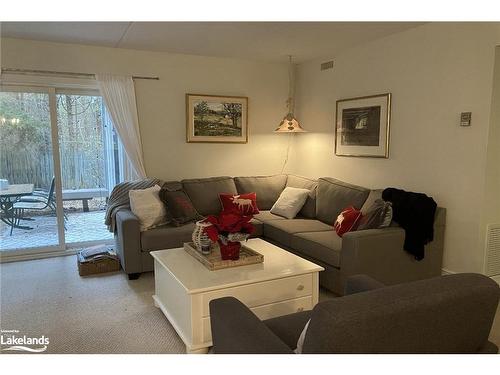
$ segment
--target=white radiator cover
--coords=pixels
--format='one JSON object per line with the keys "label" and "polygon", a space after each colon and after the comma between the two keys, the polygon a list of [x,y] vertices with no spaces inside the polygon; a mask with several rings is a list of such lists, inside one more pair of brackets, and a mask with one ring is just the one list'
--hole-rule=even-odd
{"label": "white radiator cover", "polygon": [[486,242],[485,265],[485,275],[490,276],[500,275],[500,223],[498,224],[489,224],[487,227]]}

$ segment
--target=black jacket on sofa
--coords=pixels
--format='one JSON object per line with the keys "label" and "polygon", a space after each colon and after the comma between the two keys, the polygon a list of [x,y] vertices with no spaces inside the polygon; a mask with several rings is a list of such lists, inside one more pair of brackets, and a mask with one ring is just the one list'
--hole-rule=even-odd
{"label": "black jacket on sofa", "polygon": [[432,198],[422,193],[408,192],[400,189],[392,188],[388,188],[383,191],[382,196],[383,199],[392,203],[393,213],[393,220],[399,224],[405,231],[405,236],[404,249],[413,255],[417,260],[421,260],[425,257],[424,248],[425,244],[433,240],[434,232],[433,225],[437,204]]}

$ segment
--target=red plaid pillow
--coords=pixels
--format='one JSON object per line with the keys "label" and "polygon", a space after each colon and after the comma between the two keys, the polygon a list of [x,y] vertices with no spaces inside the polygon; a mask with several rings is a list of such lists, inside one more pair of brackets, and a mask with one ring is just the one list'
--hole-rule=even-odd
{"label": "red plaid pillow", "polygon": [[334,228],[337,234],[341,237],[346,233],[355,229],[358,222],[362,215],[360,211],[356,209],[352,206],[344,209],[338,216],[334,224]]}
{"label": "red plaid pillow", "polygon": [[256,203],[256,193],[249,193],[236,195],[224,193],[220,193],[219,196],[222,206],[222,210],[226,212],[239,213],[245,215],[251,215],[259,213],[259,210]]}

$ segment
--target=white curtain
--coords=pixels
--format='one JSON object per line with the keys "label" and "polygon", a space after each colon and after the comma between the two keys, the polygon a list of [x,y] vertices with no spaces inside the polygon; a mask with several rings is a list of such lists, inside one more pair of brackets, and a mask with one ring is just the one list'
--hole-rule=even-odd
{"label": "white curtain", "polygon": [[111,117],[114,126],[124,148],[125,152],[133,170],[132,177],[139,178],[145,178],[146,174],[143,160],[142,145],[140,134],[137,111],[134,83],[131,76],[123,76],[108,74],[95,74],[98,83],[100,91],[107,109]]}

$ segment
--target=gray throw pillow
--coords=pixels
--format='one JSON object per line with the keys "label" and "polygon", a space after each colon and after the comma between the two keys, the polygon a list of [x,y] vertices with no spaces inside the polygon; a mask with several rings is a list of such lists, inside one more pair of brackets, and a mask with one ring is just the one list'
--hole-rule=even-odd
{"label": "gray throw pillow", "polygon": [[375,229],[387,227],[391,224],[393,211],[392,210],[392,204],[381,199],[376,199],[360,220],[357,230]]}
{"label": "gray throw pillow", "polygon": [[201,219],[202,217],[196,210],[193,205],[193,204],[185,192],[181,190],[177,191],[170,191],[166,189],[162,189],[160,192],[160,198],[167,207],[167,215],[171,221],[176,226],[180,226],[189,222],[193,222]]}
{"label": "gray throw pillow", "polygon": [[363,215],[366,215],[369,209],[373,206],[374,202],[378,199],[382,199],[382,194],[383,190],[381,189],[376,189],[374,190],[370,190],[370,192],[366,200],[360,210]]}

